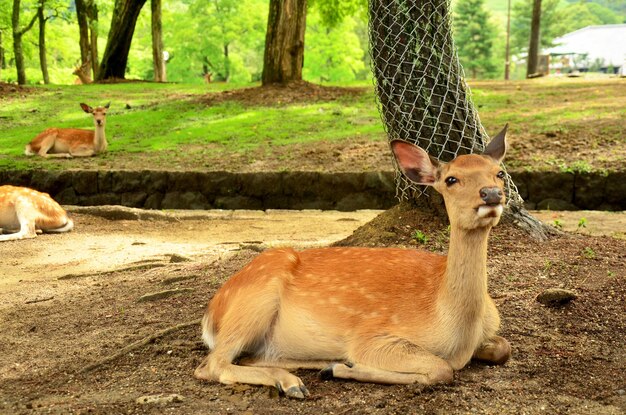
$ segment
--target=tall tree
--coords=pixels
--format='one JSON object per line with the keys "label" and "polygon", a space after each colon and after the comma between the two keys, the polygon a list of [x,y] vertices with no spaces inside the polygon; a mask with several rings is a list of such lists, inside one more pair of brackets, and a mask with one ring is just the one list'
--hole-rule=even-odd
{"label": "tall tree", "polygon": [[[534,0],[521,0],[513,2],[512,8],[511,27],[511,54],[517,54],[525,53],[528,51],[530,35],[533,5]],[[561,12],[559,5],[562,0],[542,0],[541,5],[541,17],[539,35],[540,42],[539,49],[552,46],[552,41],[557,35],[558,22],[562,19]]]}
{"label": "tall tree", "polygon": [[44,83],[49,85],[50,79],[48,69],[46,34],[46,27],[47,23],[50,19],[60,17],[64,18],[64,13],[67,9],[67,5],[64,3],[56,2],[52,0],[40,0],[37,9],[37,17],[39,28],[38,36],[39,40],[38,45],[40,66]]}
{"label": "tall tree", "polygon": [[304,37],[305,33],[307,0],[270,0],[269,12],[267,28],[262,79],[262,84],[285,83],[302,80],[302,70],[304,59]]}
{"label": "tall tree", "polygon": [[98,68],[97,29],[98,10],[97,6],[93,0],[75,0],[77,20],[79,28],[79,45],[81,57],[81,64],[85,69],[85,74],[92,72],[94,78],[96,76]]}
{"label": "tall tree", "polygon": [[459,59],[464,68],[470,72],[472,78],[491,74],[496,70],[493,58],[493,42],[495,35],[495,27],[490,21],[490,15],[484,6],[484,0],[461,0],[457,4],[454,26],[455,30],[454,37],[458,50]]}
{"label": "tall tree", "polygon": [[128,56],[138,16],[146,0],[116,0],[106,47],[103,56],[99,70],[96,76],[96,80],[102,80],[112,78],[124,78],[128,60]]}
{"label": "tall tree", "polygon": [[161,0],[151,0],[151,20],[152,42],[154,77],[155,82],[166,82],[166,70],[163,50],[162,27],[162,21]]}
{"label": "tall tree", "polygon": [[[468,94],[452,38],[449,0],[428,0],[407,3],[403,0],[370,0],[370,37],[373,68],[380,109],[389,140],[399,139],[417,144],[427,150],[429,154],[443,161],[449,161],[458,155],[483,151],[488,137],[481,124],[475,108]],[[510,211],[508,216],[539,238],[545,237],[545,227],[523,209],[523,201],[508,177],[506,183]],[[417,202],[421,208],[431,208],[434,214],[445,216],[443,201],[432,192],[427,190],[431,197],[418,197]],[[412,184],[396,169],[396,181],[398,194],[408,198],[423,191]]]}
{"label": "tall tree", "polygon": [[536,75],[538,69],[538,65],[540,49],[540,33],[541,11],[541,6],[542,0],[533,0],[533,4],[530,35],[527,59],[527,70],[526,77],[532,77]]}
{"label": "tall tree", "polygon": [[511,29],[510,25],[511,19],[511,0],[507,0],[507,10],[506,29],[505,52],[505,61],[504,80],[510,80],[510,37]]}
{"label": "tall tree", "polygon": [[37,17],[39,28],[39,54],[40,66],[44,83],[45,84],[50,84],[47,61],[46,41],[45,30],[47,19],[44,15],[45,5],[46,0],[40,0],[37,10]]}
{"label": "tall tree", "polygon": [[13,0],[12,19],[13,43],[14,53],[18,82],[19,85],[23,85],[27,82],[25,70],[25,66],[23,50],[23,44],[22,39],[24,34],[28,32],[33,26],[38,17],[37,13],[34,13],[29,23],[20,29],[20,16],[21,0]]}
{"label": "tall tree", "polygon": [[0,28],[0,76],[2,72],[6,67],[5,58],[5,52],[3,44],[3,28]]}

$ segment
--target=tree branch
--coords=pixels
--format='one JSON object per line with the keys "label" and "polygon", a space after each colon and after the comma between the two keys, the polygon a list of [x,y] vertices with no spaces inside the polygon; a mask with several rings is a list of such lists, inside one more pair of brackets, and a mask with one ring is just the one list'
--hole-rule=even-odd
{"label": "tree branch", "polygon": [[144,338],[132,343],[115,353],[82,368],[78,373],[88,373],[99,367],[119,358],[128,353],[152,342],[173,332],[192,326],[200,324],[201,319],[195,319],[197,320],[190,321],[166,328]]}
{"label": "tree branch", "polygon": [[23,35],[31,29],[35,22],[37,18],[37,13],[35,13],[32,18],[30,22],[26,27],[21,30],[17,31],[16,34],[20,36]]}

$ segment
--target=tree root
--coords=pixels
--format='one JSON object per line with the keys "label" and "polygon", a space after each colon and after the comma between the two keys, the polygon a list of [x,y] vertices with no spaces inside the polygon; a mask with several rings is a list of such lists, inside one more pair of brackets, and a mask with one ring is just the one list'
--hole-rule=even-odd
{"label": "tree root", "polygon": [[562,234],[559,230],[542,222],[533,216],[526,210],[522,207],[511,204],[509,209],[505,210],[503,219],[512,223],[524,231],[535,240],[540,241],[545,241],[551,237]]}
{"label": "tree root", "polygon": [[157,332],[141,339],[126,346],[117,352],[82,368],[78,373],[82,374],[90,372],[114,360],[115,360],[132,351],[140,348],[155,341],[156,340],[169,334],[188,327],[200,324],[201,319],[197,319],[192,321],[187,322],[172,326]]}

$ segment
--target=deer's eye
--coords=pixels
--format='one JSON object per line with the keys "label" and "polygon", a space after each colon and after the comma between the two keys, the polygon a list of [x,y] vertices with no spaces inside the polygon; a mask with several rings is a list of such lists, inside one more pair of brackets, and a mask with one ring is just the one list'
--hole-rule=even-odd
{"label": "deer's eye", "polygon": [[504,171],[499,171],[499,174],[498,172],[497,176],[499,179],[504,179],[505,177],[505,175]]}
{"label": "deer's eye", "polygon": [[450,186],[458,182],[458,179],[455,177],[454,176],[450,176],[445,179],[445,184],[446,182],[447,186]]}

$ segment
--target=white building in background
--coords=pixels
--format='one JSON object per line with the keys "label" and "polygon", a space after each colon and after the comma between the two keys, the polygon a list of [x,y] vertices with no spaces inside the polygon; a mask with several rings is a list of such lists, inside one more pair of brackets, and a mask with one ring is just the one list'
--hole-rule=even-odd
{"label": "white building in background", "polygon": [[587,71],[591,68],[596,68],[602,71],[612,70],[613,73],[620,73],[626,76],[626,24],[613,24],[598,26],[588,26],[565,35],[554,40],[555,46],[543,52],[550,55],[550,67],[564,72],[577,71]]}

